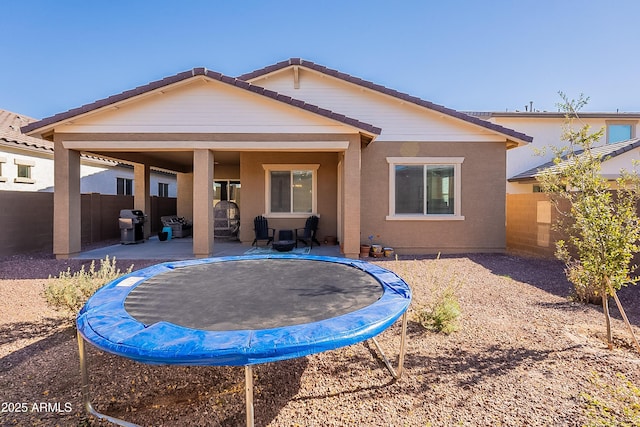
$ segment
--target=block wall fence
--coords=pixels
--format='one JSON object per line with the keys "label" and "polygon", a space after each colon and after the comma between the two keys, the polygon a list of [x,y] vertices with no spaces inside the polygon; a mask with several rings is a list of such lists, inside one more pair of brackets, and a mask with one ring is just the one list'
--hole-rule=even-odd
{"label": "block wall fence", "polygon": [[[22,192],[0,191],[0,257],[33,252],[52,252],[53,244],[53,192]],[[133,209],[133,196],[102,195],[97,193],[81,194],[81,233],[82,245],[92,244],[105,240],[116,239],[120,237],[118,218],[121,209]],[[176,199],[152,196],[150,212],[145,212],[151,222],[151,232],[157,232],[161,229],[160,216],[176,214]]]}
{"label": "block wall fence", "polygon": [[[53,192],[22,192],[0,191],[0,256],[7,256],[32,252],[52,251],[53,243]],[[530,193],[526,194],[506,194],[506,241],[507,251],[513,253],[554,259],[555,241],[563,237],[552,226],[560,215],[544,193]],[[81,237],[83,245],[92,244],[105,240],[118,239],[120,235],[118,220],[120,209],[133,209],[133,196],[102,195],[97,193],[81,195]],[[151,222],[151,233],[161,230],[160,216],[176,214],[176,199],[152,196],[150,212],[145,212]],[[569,205],[564,205],[561,209],[567,209]]]}

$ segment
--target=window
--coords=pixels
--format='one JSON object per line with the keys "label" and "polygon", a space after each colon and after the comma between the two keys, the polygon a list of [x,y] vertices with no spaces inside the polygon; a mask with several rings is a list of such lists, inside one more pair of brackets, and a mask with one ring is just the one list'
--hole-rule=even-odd
{"label": "window", "polygon": [[17,176],[20,178],[31,178],[31,167],[27,165],[17,165]]}
{"label": "window", "polygon": [[158,183],[158,196],[161,197],[169,197],[169,184],[167,183]]}
{"label": "window", "polygon": [[3,172],[3,164],[6,163],[6,158],[4,157],[0,157],[0,182],[6,182],[6,177],[4,177],[2,176]]}
{"label": "window", "polygon": [[462,220],[461,208],[461,168],[464,158],[456,157],[451,158],[427,157],[423,158],[417,157],[390,157],[386,159],[389,164],[389,213],[388,220],[444,220],[449,219]]}
{"label": "window", "polygon": [[608,144],[624,141],[631,139],[635,137],[635,123],[607,123],[606,133],[607,139]]}
{"label": "window", "polygon": [[304,217],[317,212],[317,176],[318,164],[305,165],[263,165],[265,172],[265,198],[266,214],[271,216]]}
{"label": "window", "polygon": [[133,195],[133,180],[128,178],[117,178],[117,195]]}
{"label": "window", "polygon": [[31,160],[21,159],[14,159],[14,162],[17,168],[17,174],[14,182],[19,183],[23,183],[32,184],[36,182],[32,177],[32,169],[34,165],[35,167],[35,162]]}

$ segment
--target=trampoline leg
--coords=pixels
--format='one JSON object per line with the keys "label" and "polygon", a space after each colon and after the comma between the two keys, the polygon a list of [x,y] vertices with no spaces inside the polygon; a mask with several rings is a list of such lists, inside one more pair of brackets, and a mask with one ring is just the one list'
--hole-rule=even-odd
{"label": "trampoline leg", "polygon": [[89,379],[86,362],[86,351],[84,345],[84,339],[78,331],[77,334],[77,339],[79,352],[79,356],[81,376],[82,385],[81,388],[83,403],[83,405],[88,413],[93,413],[93,408],[90,402],[89,389]]}
{"label": "trampoline leg", "polygon": [[246,423],[247,427],[254,427],[254,416],[253,393],[253,380],[252,365],[245,365],[245,382],[246,404]]}
{"label": "trampoline leg", "polygon": [[403,370],[404,360],[405,354],[406,338],[407,322],[408,318],[407,315],[407,311],[405,311],[402,317],[402,325],[401,340],[399,358],[397,372],[393,367],[375,338],[371,338],[377,349],[383,361],[393,377],[397,380],[401,377]]}
{"label": "trampoline leg", "polygon": [[401,339],[400,350],[397,376],[398,380],[402,376],[405,356],[406,350],[406,338],[407,330],[408,314],[408,310],[403,313],[402,320],[402,326]]}
{"label": "trampoline leg", "polygon": [[125,427],[141,427],[138,425],[116,418],[105,415],[98,412],[94,409],[90,401],[90,388],[88,370],[86,360],[86,352],[84,344],[84,339],[81,334],[77,331],[77,338],[79,353],[80,366],[82,386],[81,390],[82,394],[83,404],[88,413],[100,419],[104,419],[118,425]]}

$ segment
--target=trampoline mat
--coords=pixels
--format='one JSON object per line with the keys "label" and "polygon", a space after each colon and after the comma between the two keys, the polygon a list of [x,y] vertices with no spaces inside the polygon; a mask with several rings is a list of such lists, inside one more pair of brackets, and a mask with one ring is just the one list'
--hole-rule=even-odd
{"label": "trampoline mat", "polygon": [[371,275],[352,266],[330,262],[294,259],[255,259],[199,264],[182,267],[151,277],[134,288],[125,299],[125,309],[135,319],[147,325],[162,321],[189,328],[212,331],[247,330],[271,329],[320,321],[346,314],[371,305],[383,295],[382,285]]}

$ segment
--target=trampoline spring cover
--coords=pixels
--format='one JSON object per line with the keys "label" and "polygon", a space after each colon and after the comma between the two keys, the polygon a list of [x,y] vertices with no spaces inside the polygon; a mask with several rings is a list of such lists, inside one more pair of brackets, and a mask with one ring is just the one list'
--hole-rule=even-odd
{"label": "trampoline spring cover", "polygon": [[[391,326],[407,309],[411,300],[411,290],[403,280],[388,270],[367,262],[342,258],[292,255],[264,255],[214,258],[164,263],[133,272],[106,284],[90,298],[77,316],[78,331],[86,340],[102,350],[145,363],[158,364],[242,366],[294,358],[347,346],[372,338]],[[234,301],[234,292],[245,292],[236,299],[245,300],[247,294],[253,294],[257,303],[251,303],[249,311],[274,290],[269,288],[269,284],[284,284],[284,292],[297,292],[296,298],[326,296],[343,298],[340,282],[324,284],[334,265],[337,269],[336,278],[355,275],[352,286],[355,295],[353,302],[345,302],[347,308],[357,309],[323,319],[323,310],[315,310],[314,321],[305,322],[298,317],[280,320],[285,325],[273,327],[270,323],[273,319],[257,319],[256,323],[266,322],[267,327],[246,325],[239,319],[240,328],[233,322],[208,319],[206,294],[188,295],[187,291],[213,292],[210,301],[221,299],[229,312],[233,312],[230,301]],[[198,315],[182,300],[174,306],[183,306],[188,318],[171,321],[161,320],[167,309],[162,305],[184,293],[185,300],[191,297],[199,302],[206,322],[203,327],[198,325]],[[161,285],[171,287],[157,310],[145,306],[145,302],[156,288],[161,295]],[[215,272],[238,270],[243,283],[230,281]],[[290,302],[279,304],[280,312],[294,312],[295,305]],[[261,283],[269,277],[268,271],[279,275],[280,280]],[[359,306],[368,293],[374,302]],[[200,276],[199,285],[190,280],[190,276]],[[322,289],[318,289],[318,280],[322,280]],[[303,276],[296,283],[292,277]],[[300,286],[304,282],[313,288]],[[170,282],[177,277],[178,283]]]}

